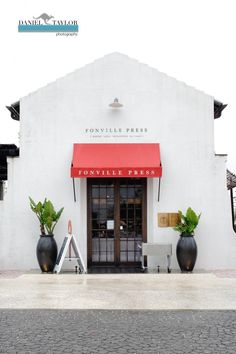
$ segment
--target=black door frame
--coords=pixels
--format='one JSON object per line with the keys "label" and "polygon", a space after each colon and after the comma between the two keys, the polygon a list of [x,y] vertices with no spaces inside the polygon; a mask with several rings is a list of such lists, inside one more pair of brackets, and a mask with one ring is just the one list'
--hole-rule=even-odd
{"label": "black door frame", "polygon": [[[120,231],[119,226],[119,222],[115,222],[115,226],[114,233],[115,234],[114,241],[114,262],[92,262],[92,217],[91,219],[92,211],[91,195],[92,187],[92,183],[95,178],[88,178],[87,181],[87,267],[89,268],[92,266],[108,266],[106,267],[121,266],[123,267],[128,266],[136,266],[140,264],[140,262],[120,262],[120,239],[118,236]],[[142,196],[142,242],[147,242],[147,178],[141,178],[143,191]],[[119,187],[121,178],[113,178],[114,180],[114,216],[116,221],[120,219],[120,192]]]}

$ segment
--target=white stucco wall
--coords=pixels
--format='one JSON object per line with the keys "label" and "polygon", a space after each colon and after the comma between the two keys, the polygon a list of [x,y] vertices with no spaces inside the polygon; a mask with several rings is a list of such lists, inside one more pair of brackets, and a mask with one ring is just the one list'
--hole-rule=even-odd
{"label": "white stucco wall", "polygon": [[[0,234],[1,238],[0,259],[0,268],[37,268],[35,249],[39,233],[38,221],[29,208],[28,199],[29,194],[36,200],[42,200],[45,196],[53,201],[57,209],[64,205],[65,210],[55,232],[59,246],[66,232],[68,219],[72,219],[74,231],[85,259],[87,254],[86,179],[76,179],[76,186],[78,201],[74,204],[70,167],[72,156],[73,143],[86,142],[131,142],[160,142],[163,173],[160,202],[157,201],[157,179],[148,179],[148,241],[171,242],[173,246],[173,268],[177,267],[175,252],[178,235],[170,228],[157,228],[157,213],[185,210],[190,206],[202,215],[196,234],[198,253],[196,268],[228,268],[236,266],[236,237],[231,226],[231,215],[229,197],[226,187],[226,157],[214,156],[214,138],[213,97],[207,95],[149,67],[123,55],[115,53],[98,60],[21,99],[20,142],[20,158],[8,159],[9,173],[8,191],[4,202],[0,202]],[[147,128],[147,133],[100,134],[100,137],[87,133],[86,129],[95,128]],[[111,109],[108,105],[111,101],[117,96],[124,106],[118,110]]]}

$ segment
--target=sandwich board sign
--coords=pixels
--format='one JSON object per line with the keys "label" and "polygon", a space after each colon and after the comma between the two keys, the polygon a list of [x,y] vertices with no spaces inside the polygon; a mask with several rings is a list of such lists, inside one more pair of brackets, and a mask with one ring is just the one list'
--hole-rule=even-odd
{"label": "sandwich board sign", "polygon": [[[55,267],[54,268],[54,272],[56,273],[60,273],[64,261],[69,260],[75,259],[77,261],[79,269],[79,273],[86,273],[87,271],[77,243],[75,237],[72,233],[72,225],[71,220],[69,220],[68,225],[68,233],[65,237],[63,241],[62,245],[57,258]],[[72,248],[75,256],[71,257],[71,250]],[[69,256],[66,256],[68,251],[69,251]]]}

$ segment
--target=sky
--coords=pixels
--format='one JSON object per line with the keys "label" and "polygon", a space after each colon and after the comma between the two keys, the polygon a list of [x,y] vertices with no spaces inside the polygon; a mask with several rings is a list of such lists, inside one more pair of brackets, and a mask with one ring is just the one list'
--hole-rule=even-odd
{"label": "sky", "polygon": [[[235,88],[236,76],[236,0],[85,0],[42,0],[38,1],[26,0],[9,0],[1,3],[0,22],[0,38],[1,48],[0,63],[0,143],[18,143],[19,122],[12,120],[5,106],[10,104],[55,80],[111,52],[120,52],[134,58],[213,96],[218,100],[228,104],[220,119],[215,121],[215,153],[228,153],[228,167],[231,171],[236,173],[236,141],[235,137],[236,123],[236,92]],[[31,19],[45,12],[57,18],[70,18],[77,19],[80,29],[77,37],[60,37],[52,33],[18,33],[18,21],[24,19]]]}

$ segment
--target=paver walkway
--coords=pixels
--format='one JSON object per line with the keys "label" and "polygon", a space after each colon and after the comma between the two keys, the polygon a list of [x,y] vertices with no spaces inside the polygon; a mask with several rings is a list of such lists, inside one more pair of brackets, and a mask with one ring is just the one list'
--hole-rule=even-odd
{"label": "paver walkway", "polygon": [[124,354],[128,353],[145,354],[235,354],[236,350],[236,311],[126,311],[118,310],[114,311],[98,310],[0,310],[0,353],[11,354],[27,353],[31,354],[60,353],[93,354]]}

